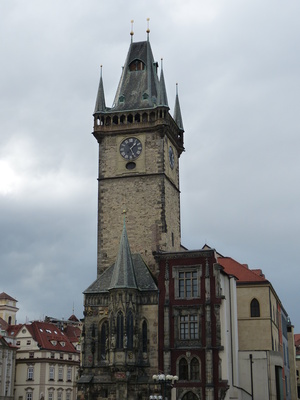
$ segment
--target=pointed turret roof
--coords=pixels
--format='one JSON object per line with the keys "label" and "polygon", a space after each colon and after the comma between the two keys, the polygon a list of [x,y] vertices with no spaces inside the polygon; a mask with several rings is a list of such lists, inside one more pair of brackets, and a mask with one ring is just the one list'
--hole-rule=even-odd
{"label": "pointed turret roof", "polygon": [[166,90],[164,77],[163,68],[163,64],[161,61],[161,71],[159,83],[158,103],[157,101],[158,105],[164,106],[168,107],[167,93]]}
{"label": "pointed turret roof", "polygon": [[136,289],[140,291],[157,291],[157,286],[151,273],[140,254],[131,254],[126,228],[125,221],[124,224],[119,247],[119,251],[116,262],[102,273],[84,292],[84,294],[109,292],[109,290],[121,288],[122,289]]}
{"label": "pointed turret roof", "polygon": [[131,42],[120,80],[114,101],[113,110],[117,111],[126,110],[138,110],[156,106],[159,89],[159,84],[157,74],[157,64],[154,60],[149,40],[140,42]]}
{"label": "pointed turret roof", "polygon": [[102,67],[101,65],[100,78],[97,96],[94,113],[105,112],[106,110],[105,99],[103,82],[102,73]]}
{"label": "pointed turret roof", "polygon": [[178,84],[176,84],[176,95],[174,111],[174,117],[173,117],[179,128],[180,129],[183,131],[184,131],[182,118],[180,106],[178,92]]}
{"label": "pointed turret roof", "polygon": [[120,242],[118,254],[111,280],[109,289],[116,288],[132,288],[136,289],[137,287],[132,258],[127,235],[125,220],[124,219],[123,229]]}

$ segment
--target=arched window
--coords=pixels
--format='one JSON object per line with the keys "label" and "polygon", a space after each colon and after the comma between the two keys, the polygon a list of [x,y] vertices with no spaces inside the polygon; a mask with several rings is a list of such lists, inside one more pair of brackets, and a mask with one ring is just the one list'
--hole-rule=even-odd
{"label": "arched window", "polygon": [[117,314],[117,336],[116,347],[119,349],[123,348],[123,344],[124,328],[124,324],[123,320],[124,320],[122,311]]}
{"label": "arched window", "polygon": [[188,380],[188,364],[186,359],[184,358],[182,358],[179,363],[179,379],[182,380]]}
{"label": "arched window", "polygon": [[126,333],[127,335],[127,348],[129,349],[133,349],[133,318],[132,311],[130,310],[127,315]]}
{"label": "arched window", "polygon": [[260,317],[260,306],[258,301],[255,297],[251,302],[250,307],[251,317]]}
{"label": "arched window", "polygon": [[143,321],[142,328],[142,350],[145,354],[147,351],[147,322],[145,321]]}
{"label": "arched window", "polygon": [[106,356],[106,347],[109,334],[109,330],[108,321],[105,321],[102,325],[101,327],[99,341],[99,360],[105,360]]}
{"label": "arched window", "polygon": [[191,361],[190,366],[190,379],[195,381],[200,379],[200,373],[199,362],[197,358],[193,358]]}
{"label": "arched window", "polygon": [[196,394],[190,391],[186,393],[182,398],[182,400],[198,400],[198,398]]}
{"label": "arched window", "polygon": [[132,61],[129,66],[129,70],[132,71],[137,71],[144,70],[145,68],[145,64],[140,60],[136,59]]}

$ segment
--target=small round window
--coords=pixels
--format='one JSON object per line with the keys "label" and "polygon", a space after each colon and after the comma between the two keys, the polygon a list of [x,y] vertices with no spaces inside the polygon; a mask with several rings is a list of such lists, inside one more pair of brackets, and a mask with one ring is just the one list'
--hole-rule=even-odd
{"label": "small round window", "polygon": [[134,162],[128,162],[126,165],[126,169],[131,170],[135,169],[136,165],[136,163]]}

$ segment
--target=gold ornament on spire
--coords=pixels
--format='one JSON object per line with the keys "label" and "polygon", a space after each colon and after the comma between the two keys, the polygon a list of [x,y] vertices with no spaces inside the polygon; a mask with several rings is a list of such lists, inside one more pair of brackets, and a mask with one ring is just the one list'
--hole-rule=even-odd
{"label": "gold ornament on spire", "polygon": [[134,36],[133,26],[134,20],[131,20],[131,33],[130,31],[131,39],[131,43],[133,40],[133,34]]}

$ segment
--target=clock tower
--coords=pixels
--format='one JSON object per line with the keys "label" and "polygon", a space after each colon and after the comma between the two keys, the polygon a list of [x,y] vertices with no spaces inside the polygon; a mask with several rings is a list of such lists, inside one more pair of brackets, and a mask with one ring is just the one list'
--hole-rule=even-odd
{"label": "clock tower", "polygon": [[123,215],[125,211],[128,237],[132,252],[140,254],[152,272],[157,273],[153,252],[162,251],[177,251],[181,250],[180,219],[179,158],[184,149],[183,144],[183,127],[178,97],[176,92],[174,115],[170,115],[162,65],[158,77],[158,63],[154,61],[149,39],[149,30],[148,39],[142,42],[131,42],[112,108],[106,107],[103,84],[102,69],[94,114],[94,127],[93,134],[99,144],[98,203],[98,258],[97,269],[98,277],[116,260],[122,225]]}

